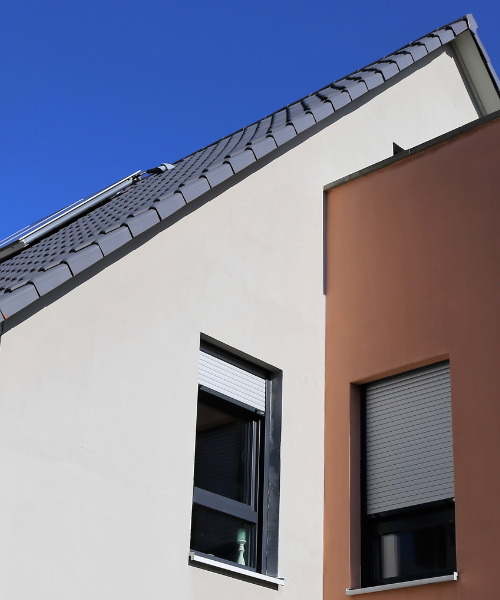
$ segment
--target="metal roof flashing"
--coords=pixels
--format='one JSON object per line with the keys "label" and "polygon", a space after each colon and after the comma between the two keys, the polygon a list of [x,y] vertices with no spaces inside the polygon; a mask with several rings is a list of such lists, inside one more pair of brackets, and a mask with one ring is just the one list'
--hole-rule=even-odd
{"label": "metal roof flashing", "polygon": [[61,211],[5,240],[0,250],[0,313],[6,318],[82,271],[121,248],[158,223],[167,219],[171,222],[175,213],[195,200],[193,211],[202,198],[211,196],[254,171],[257,163],[265,164],[316,132],[313,127],[340,111],[339,116],[345,114],[354,100],[381,86],[436,50],[455,40],[469,30],[475,35],[477,26],[472,16],[468,15],[437,29],[402,48],[224,138],[174,163],[165,163],[144,173],[139,171],[94,195]]}
{"label": "metal roof flashing", "polygon": [[468,13],[465,18],[467,19],[468,26],[472,33],[476,34],[478,29],[478,27],[477,23],[475,19],[471,13]]}
{"label": "metal roof flashing", "polygon": [[473,16],[469,13],[465,18],[468,24],[468,34],[457,36],[452,43],[459,64],[481,116],[500,110],[500,81],[483,44],[477,34],[478,26]]}

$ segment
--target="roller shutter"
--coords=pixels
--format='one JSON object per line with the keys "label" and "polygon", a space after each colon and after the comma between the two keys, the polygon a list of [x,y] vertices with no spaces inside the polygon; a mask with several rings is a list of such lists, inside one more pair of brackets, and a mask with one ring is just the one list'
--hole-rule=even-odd
{"label": "roller shutter", "polygon": [[449,362],[445,362],[366,385],[366,471],[367,513],[371,514],[454,497],[454,483]]}
{"label": "roller shutter", "polygon": [[204,349],[200,349],[199,366],[199,384],[220,393],[230,397],[251,407],[264,412],[266,403],[266,380],[264,375],[260,375],[255,372],[227,361]]}

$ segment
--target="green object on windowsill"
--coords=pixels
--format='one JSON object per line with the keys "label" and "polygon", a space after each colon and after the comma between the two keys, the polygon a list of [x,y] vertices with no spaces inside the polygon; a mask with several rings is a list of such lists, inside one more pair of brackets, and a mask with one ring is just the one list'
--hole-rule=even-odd
{"label": "green object on windowsill", "polygon": [[237,530],[237,534],[238,554],[237,563],[241,565],[245,565],[244,553],[244,549],[246,542],[246,532],[245,528],[240,528]]}
{"label": "green object on windowsill", "polygon": [[246,542],[246,530],[245,528],[241,528],[237,530],[237,542]]}

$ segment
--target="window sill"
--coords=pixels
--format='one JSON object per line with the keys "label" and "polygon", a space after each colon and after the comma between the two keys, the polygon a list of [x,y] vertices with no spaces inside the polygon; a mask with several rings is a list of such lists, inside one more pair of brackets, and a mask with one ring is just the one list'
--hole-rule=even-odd
{"label": "window sill", "polygon": [[417,586],[428,584],[451,581],[454,581],[458,579],[458,573],[456,572],[451,575],[447,575],[443,576],[424,579],[395,583],[377,586],[354,589],[346,588],[346,594],[347,596],[363,594],[374,592]]}
{"label": "window sill", "polygon": [[272,577],[233,565],[227,564],[214,559],[207,558],[199,555],[194,552],[189,552],[189,560],[192,562],[200,563],[218,570],[227,571],[240,575],[246,578],[265,582],[279,586],[284,586],[284,579]]}

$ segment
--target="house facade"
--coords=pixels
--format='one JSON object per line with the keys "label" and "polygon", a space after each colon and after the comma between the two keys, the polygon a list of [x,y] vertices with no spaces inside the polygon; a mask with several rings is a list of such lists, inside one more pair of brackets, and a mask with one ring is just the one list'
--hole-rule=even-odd
{"label": "house facade", "polygon": [[333,598],[361,585],[352,562],[358,559],[349,493],[349,437],[328,434],[338,430],[331,387],[356,382],[451,353],[441,342],[442,355],[421,348],[391,363],[375,347],[376,365],[364,361],[355,372],[339,370],[351,354],[339,359],[343,317],[335,310],[339,280],[335,242],[344,235],[335,229],[337,202],[324,199],[324,185],[393,156],[394,146],[412,148],[500,109],[497,82],[470,16],[442,28],[359,71],[182,160],[139,173],[33,231],[10,239],[0,250],[1,353],[0,358],[0,501],[0,586],[6,598],[202,598],[266,598],[278,593],[289,598]]}

